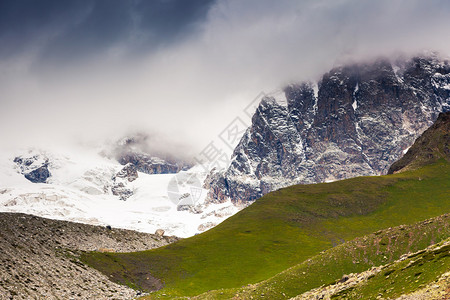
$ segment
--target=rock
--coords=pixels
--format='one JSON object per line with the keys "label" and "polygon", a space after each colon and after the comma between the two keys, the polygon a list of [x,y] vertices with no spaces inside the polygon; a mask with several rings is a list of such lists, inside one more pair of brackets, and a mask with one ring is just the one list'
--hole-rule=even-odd
{"label": "rock", "polygon": [[198,214],[203,213],[203,212],[200,207],[192,205],[187,205],[181,204],[183,205],[177,205],[177,211],[187,211],[194,214]]}
{"label": "rock", "polygon": [[163,229],[158,229],[155,231],[155,235],[160,236],[158,237],[163,237],[165,232]]}
{"label": "rock", "polygon": [[96,250],[96,251],[104,253],[114,253],[115,251],[114,249],[110,248],[100,248]]}
{"label": "rock", "polygon": [[111,188],[113,195],[121,197],[120,198],[120,200],[126,200],[133,195],[133,191],[132,190],[125,187],[124,183],[120,182],[119,183],[115,183]]}
{"label": "rock", "polygon": [[374,63],[349,65],[336,68],[325,74],[318,83],[304,83],[288,85],[284,90],[285,102],[268,95],[262,99],[252,118],[252,122],[233,152],[230,166],[224,171],[213,170],[205,180],[204,188],[209,189],[207,202],[224,202],[230,199],[236,204],[253,201],[267,193],[293,184],[306,184],[339,180],[359,176],[386,174],[391,164],[402,156],[404,150],[411,146],[416,138],[435,121],[440,112],[450,110],[450,65],[448,61],[441,61],[435,56],[428,56],[393,62],[382,58]]}
{"label": "rock", "polygon": [[436,162],[439,159],[443,159],[450,160],[450,110],[449,112],[439,114],[438,118],[435,123],[422,134],[409,149],[405,155],[399,160],[394,163],[388,170],[388,174],[391,174],[413,169],[416,169],[422,166]]}
{"label": "rock", "polygon": [[133,135],[123,138],[116,143],[110,154],[105,154],[106,156],[115,157],[120,164],[125,165],[130,163],[134,165],[137,171],[148,174],[174,174],[180,171],[185,171],[191,168],[192,164],[179,157],[175,157],[166,153],[155,153],[154,147],[152,145],[161,141],[154,141],[151,136],[144,133],[137,133]]}
{"label": "rock", "polygon": [[137,179],[138,177],[138,173],[135,166],[129,162],[118,172],[112,177],[112,184],[111,191],[115,196],[119,196],[121,200],[126,200],[134,194],[133,190],[127,187],[127,184]]}
{"label": "rock", "polygon": [[349,280],[349,276],[347,275],[343,275],[343,277],[337,282],[339,283],[343,283]]}
{"label": "rock", "polygon": [[189,211],[192,206],[190,205],[178,205],[177,207],[177,211]]}
{"label": "rock", "polygon": [[15,162],[18,168],[20,173],[23,174],[26,179],[34,183],[46,183],[51,174],[48,168],[49,164],[49,159],[44,155],[40,154],[36,154],[31,156],[26,157],[22,156],[15,157],[13,161]]}
{"label": "rock", "polygon": [[138,178],[138,173],[135,166],[131,163],[127,163],[116,175],[116,177],[123,178],[127,179],[130,183]]}
{"label": "rock", "polygon": [[124,138],[118,142],[114,150],[112,156],[114,156],[120,164],[124,165],[131,164],[135,166],[137,171],[148,174],[170,174],[179,172],[181,170],[187,170],[192,166],[180,159],[169,157],[160,158],[158,153],[156,156],[151,154],[148,146],[151,138],[144,134],[138,134],[133,136]]}
{"label": "rock", "polygon": [[34,183],[46,183],[47,180],[51,175],[46,164],[32,171],[25,174],[24,173],[25,178]]}
{"label": "rock", "polygon": [[203,232],[204,231],[205,231],[217,225],[216,223],[211,222],[207,222],[203,224],[201,224],[198,226],[198,230]]}

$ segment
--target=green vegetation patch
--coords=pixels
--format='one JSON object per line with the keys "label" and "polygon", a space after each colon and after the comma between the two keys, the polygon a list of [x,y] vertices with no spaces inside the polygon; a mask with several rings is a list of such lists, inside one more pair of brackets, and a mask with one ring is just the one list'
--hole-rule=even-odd
{"label": "green vegetation patch", "polygon": [[[448,196],[450,181],[449,163],[441,159],[439,162],[421,169],[394,175],[374,177],[362,177],[330,183],[309,185],[298,185],[270,193],[216,227],[204,233],[161,248],[143,252],[125,254],[113,253],[85,253],[82,257],[83,261],[120,283],[131,282],[139,288],[151,289],[141,284],[150,276],[159,279],[164,289],[152,295],[152,298],[182,296],[193,296],[212,290],[223,288],[237,288],[267,279],[318,254],[339,244],[381,229],[406,224],[412,224],[425,219],[441,215],[450,211],[450,202]],[[323,280],[313,279],[307,281],[297,281],[296,285],[309,289],[323,284]],[[380,249],[392,247],[393,239],[378,242]],[[286,285],[287,295],[297,295],[302,288],[296,288],[290,293]],[[328,276],[330,280],[342,275],[340,271]],[[399,254],[389,254],[388,260]]]}
{"label": "green vegetation patch", "polygon": [[[200,295],[195,299],[246,299],[266,297],[270,299],[288,299],[317,287],[334,284],[346,274],[363,272],[374,266],[381,266],[399,259],[403,254],[417,251],[437,242],[441,241],[450,236],[450,213],[435,218],[408,226],[404,225],[384,230],[355,239],[328,250],[282,272],[262,282],[237,289],[224,289],[213,291]],[[390,269],[382,272],[385,276],[389,275]]]}

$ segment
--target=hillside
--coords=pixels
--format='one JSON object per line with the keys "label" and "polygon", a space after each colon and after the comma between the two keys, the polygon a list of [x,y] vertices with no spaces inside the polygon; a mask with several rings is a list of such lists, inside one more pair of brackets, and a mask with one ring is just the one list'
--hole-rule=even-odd
{"label": "hillside", "polygon": [[[310,185],[298,185],[270,193],[218,226],[204,233],[155,250],[125,254],[102,253],[94,252],[82,256],[83,261],[96,268],[116,281],[124,283],[123,279],[136,283],[149,274],[164,281],[165,288],[152,297],[175,296],[193,296],[213,289],[234,288],[264,280],[341,243],[382,229],[403,224],[410,224],[449,212],[448,192],[450,188],[450,165],[446,160],[441,161],[418,170],[393,175],[374,177],[362,177],[330,183]],[[124,274],[133,269],[135,275]]]}
{"label": "hillside", "polygon": [[[393,263],[378,268],[377,272],[365,272],[369,274],[366,279],[361,281],[357,285],[332,294],[333,299],[363,299],[392,298],[397,297],[404,300],[408,299],[413,300],[423,299],[430,300],[437,300],[448,299],[450,296],[450,238],[443,242],[420,251],[406,255]],[[300,296],[294,299],[308,299]]]}
{"label": "hillside", "polygon": [[[237,289],[219,290],[206,293],[195,298],[198,299],[249,299],[266,297],[270,299],[287,299],[299,294],[295,299],[323,299],[335,295],[345,299],[358,298],[354,295],[361,295],[361,299],[375,299],[380,293],[382,297],[397,296],[414,291],[418,288],[433,281],[450,269],[449,251],[450,221],[450,213],[410,225],[404,225],[379,231],[350,241],[325,251],[262,282]],[[353,293],[356,288],[363,289],[363,284],[380,273],[384,274],[389,270],[397,270],[395,276],[405,280],[398,286],[393,286],[392,282],[379,282],[377,287],[366,288],[364,293]],[[443,254],[431,268],[427,270],[430,265],[418,266],[408,269],[407,273],[417,273],[417,267],[428,276],[410,276],[409,283],[406,277],[411,274],[403,275],[399,270],[404,271],[408,268],[398,267],[407,264],[415,257],[418,262],[426,263],[435,258],[433,251]],[[441,244],[430,248],[428,252],[422,249],[444,240]],[[422,255],[427,259],[417,260]],[[405,286],[405,281],[410,284]]]}
{"label": "hillside", "polygon": [[[147,250],[165,245],[176,240],[172,237],[162,237],[155,235],[126,230],[87,225],[69,222],[52,220],[18,213],[0,213],[0,299],[130,299],[141,293],[128,287],[112,283],[106,276],[82,264],[79,259],[80,251],[106,251],[123,252]],[[152,284],[158,284],[158,280],[154,280]]]}
{"label": "hillside", "polygon": [[396,298],[404,300],[441,300],[450,298],[450,239],[446,239],[445,241],[416,252],[403,255],[400,259],[392,263],[372,268],[362,273],[356,274],[345,275],[333,284],[315,289],[302,294],[291,299],[296,300],[330,299],[369,299],[386,298],[391,299]]}
{"label": "hillside", "polygon": [[392,165],[389,169],[388,173],[390,174],[418,168],[425,165],[433,163],[442,158],[450,162],[450,112],[441,113],[435,123],[420,136],[403,157]]}

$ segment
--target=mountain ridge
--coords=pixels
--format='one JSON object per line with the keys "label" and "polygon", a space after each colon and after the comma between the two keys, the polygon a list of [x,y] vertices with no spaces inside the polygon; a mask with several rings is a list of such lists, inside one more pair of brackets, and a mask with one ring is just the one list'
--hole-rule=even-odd
{"label": "mountain ridge", "polygon": [[252,118],[252,123],[234,150],[230,166],[224,171],[213,171],[206,180],[204,187],[210,190],[208,197],[210,202],[220,202],[230,198],[234,203],[253,201],[271,191],[287,186],[300,183],[305,184],[331,181],[353,177],[386,174],[391,164],[402,156],[404,150],[411,146],[416,138],[435,121],[439,113],[450,109],[450,65],[448,60],[442,60],[436,55],[393,61],[381,59],[374,62],[342,66],[334,69],[324,75],[319,83],[306,82],[298,84],[291,84],[284,89],[287,104],[279,103],[271,95],[263,98]]}

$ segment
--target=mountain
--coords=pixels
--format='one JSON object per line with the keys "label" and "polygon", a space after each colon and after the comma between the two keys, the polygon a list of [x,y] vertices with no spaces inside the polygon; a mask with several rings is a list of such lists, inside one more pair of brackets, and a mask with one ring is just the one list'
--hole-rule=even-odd
{"label": "mountain", "polygon": [[[332,295],[343,298],[396,296],[412,292],[412,296],[443,292],[439,284],[449,283],[445,273],[450,266],[448,241],[450,234],[449,219],[450,161],[448,157],[449,113],[441,113],[434,124],[419,137],[400,161],[392,165],[390,175],[361,177],[320,184],[299,184],[267,193],[259,200],[217,226],[201,234],[184,239],[163,236],[165,230],[156,230],[155,235],[120,230],[110,227],[116,225],[148,231],[163,227],[169,235],[177,231],[188,236],[212,227],[225,216],[236,212],[230,203],[206,204],[200,182],[207,174],[194,168],[174,174],[148,174],[138,171],[134,163],[121,165],[114,159],[91,150],[71,149],[75,153],[31,150],[1,158],[0,209],[12,212],[26,211],[35,214],[105,225],[92,226],[46,219],[22,214],[0,213],[0,297],[25,299],[34,297],[55,298],[129,298],[138,293],[128,288],[151,291],[150,299],[197,296],[201,299],[256,298],[284,299],[295,297]],[[278,102],[267,98],[259,105],[271,110]],[[292,131],[281,123],[277,127],[280,135]],[[191,206],[197,191],[200,205]],[[157,249],[128,253],[115,252],[144,250],[163,245]],[[300,139],[292,141],[291,153]],[[279,171],[290,166],[286,163]],[[128,190],[133,192],[128,198]]]}
{"label": "mountain", "polygon": [[419,135],[435,121],[439,113],[450,110],[450,63],[433,54],[409,59],[380,59],[372,63],[355,64],[338,67],[325,74],[318,83],[308,82],[288,85],[278,97],[268,96],[263,98],[252,118],[252,123],[233,152],[231,165],[224,171],[213,170],[205,182],[205,188],[209,189],[208,202],[220,202],[229,199],[236,203],[254,200],[271,191],[295,184],[305,184],[332,181],[359,176],[386,174],[391,164],[401,157]]}
{"label": "mountain", "polygon": [[[147,297],[153,299],[200,295],[195,299],[248,299],[262,297],[272,299],[305,299],[330,296],[345,299],[395,297],[408,293],[401,299],[439,299],[448,294],[448,270],[450,266],[450,214],[439,215],[450,210],[448,199],[450,168],[449,161],[441,158],[419,168],[388,176],[364,177],[322,184],[298,185],[267,194],[260,200],[211,230],[187,239],[163,236],[161,230],[154,235],[102,226],[94,226],[48,219],[16,213],[0,213],[0,298],[26,299],[33,298],[59,299],[64,298],[127,299],[141,295],[143,290],[162,290]],[[436,123],[423,136],[445,136],[450,121],[443,113]],[[132,167],[117,173],[124,179],[136,181]],[[421,136],[411,148],[423,145]],[[49,167],[57,162],[50,156]],[[147,250],[160,247],[149,251],[126,253],[122,252]],[[439,150],[442,145],[433,143]]]}
{"label": "mountain", "polygon": [[[393,263],[405,254],[423,249],[450,237],[448,217],[450,206],[448,195],[450,188],[450,162],[445,159],[441,159],[417,169],[389,175],[361,177],[326,183],[292,186],[268,193],[254,203],[215,227],[199,235],[178,241],[165,247],[149,251],[124,254],[85,253],[82,257],[83,261],[106,275],[128,274],[129,270],[144,269],[149,273],[137,274],[126,279],[136,284],[149,274],[165,283],[163,290],[152,294],[151,299],[195,296],[214,289],[200,298],[217,299],[266,297],[270,299],[288,299],[310,290],[339,280],[346,274],[362,272],[372,267]],[[325,256],[321,256],[325,251],[331,251]],[[125,283],[120,277],[116,282]],[[416,281],[427,284],[431,281],[420,281]],[[421,222],[430,218],[436,219]]]}
{"label": "mountain", "polygon": [[[0,212],[18,212],[56,219],[104,226],[109,225],[116,227],[152,233],[161,228],[168,234],[183,237],[188,237],[214,226],[239,210],[231,202],[211,205],[205,205],[207,190],[202,189],[202,182],[207,175],[203,168],[198,167],[172,174],[149,174],[142,172],[133,162],[122,165],[117,161],[113,151],[109,155],[103,151],[105,147],[98,148],[87,145],[74,145],[70,147],[11,149],[0,151]],[[108,149],[117,149],[113,146],[107,145]]]}
{"label": "mountain", "polygon": [[339,67],[324,75],[319,84],[305,83],[288,85],[281,93],[268,95],[261,102],[252,120],[252,124],[234,151],[232,162],[228,170],[208,172],[199,166],[194,166],[184,157],[176,157],[160,151],[165,144],[172,149],[177,147],[156,136],[141,133],[131,135],[99,148],[75,146],[68,149],[40,149],[36,148],[4,150],[0,153],[0,211],[28,213],[41,216],[93,224],[109,225],[148,232],[163,229],[170,234],[187,237],[211,228],[264,194],[288,185],[321,182],[363,175],[375,175],[386,172],[390,163],[402,155],[422,130],[434,120],[440,111],[448,110],[449,92],[448,63],[431,56],[391,62],[383,59],[373,63]]}
{"label": "mountain", "polygon": [[450,112],[440,114],[436,122],[419,137],[403,157],[392,165],[389,169],[388,174],[390,174],[418,168],[422,166],[436,162],[439,159],[445,159],[450,162]]}

